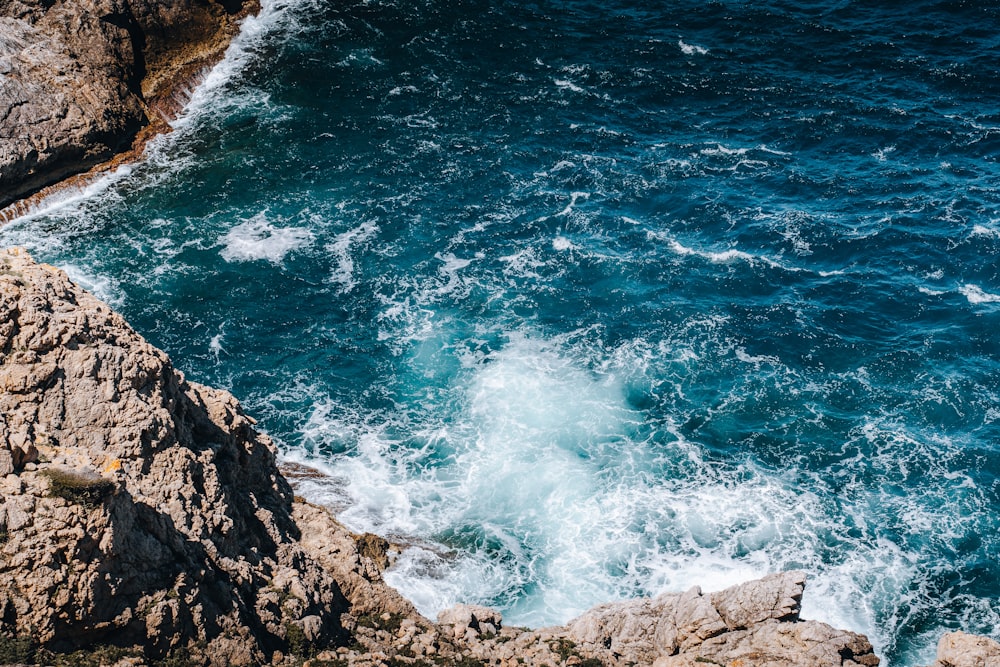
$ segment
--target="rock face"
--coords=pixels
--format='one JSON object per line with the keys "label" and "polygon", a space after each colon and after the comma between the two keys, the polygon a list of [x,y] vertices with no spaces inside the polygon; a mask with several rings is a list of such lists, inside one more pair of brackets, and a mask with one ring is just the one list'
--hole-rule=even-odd
{"label": "rock face", "polygon": [[608,647],[615,656],[634,664],[652,664],[658,667],[681,667],[698,663],[735,664],[797,665],[801,667],[840,667],[844,665],[877,665],[879,661],[866,638],[853,633],[837,630],[823,623],[799,621],[800,604],[805,583],[805,573],[792,571],[773,575],[708,595],[696,587],[682,594],[665,594],[651,600],[636,600],[600,606],[569,624],[569,634],[584,648]]}
{"label": "rock face", "polygon": [[0,629],[9,636],[26,636],[55,651],[101,644],[141,647],[155,658],[183,648],[223,664],[257,664],[298,636],[322,644],[343,639],[339,616],[349,606],[335,580],[298,546],[299,531],[291,517],[292,493],[276,469],[272,442],[256,432],[231,395],[183,380],[163,353],[149,345],[109,308],[73,285],[61,271],[32,263],[22,251],[0,252],[0,480],[4,501],[0,508]]}
{"label": "rock face", "polygon": [[[363,666],[496,665],[699,667],[705,664],[750,667],[844,667],[879,664],[864,636],[799,618],[805,575],[789,571],[713,593],[692,590],[598,606],[565,626],[533,630],[506,626],[496,610],[464,605],[441,612],[436,623],[424,618],[381,578],[392,548],[382,537],[351,534],[324,509],[297,499],[276,466],[273,446],[229,394],[188,381],[108,307],[71,283],[60,270],[36,263],[17,248],[0,254],[0,662],[53,663],[57,654],[79,650],[114,657],[100,664],[255,665],[261,664]],[[936,667],[1000,666],[1000,643],[957,633],[942,638]]]}
{"label": "rock face", "polygon": [[985,637],[972,635],[962,632],[955,632],[944,635],[939,641],[936,661],[932,667],[1000,667],[1000,643]]}
{"label": "rock face", "polygon": [[6,0],[0,3],[0,208],[70,174],[82,171],[128,148],[140,129],[172,110],[172,86],[219,56],[237,29],[237,18],[258,6],[257,0]]}

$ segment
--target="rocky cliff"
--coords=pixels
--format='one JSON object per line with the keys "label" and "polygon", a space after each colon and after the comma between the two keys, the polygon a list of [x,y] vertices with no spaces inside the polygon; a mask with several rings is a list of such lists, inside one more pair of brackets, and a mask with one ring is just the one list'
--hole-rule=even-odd
{"label": "rocky cliff", "polygon": [[128,148],[142,128],[163,123],[161,117],[177,110],[173,89],[220,55],[238,28],[237,19],[258,6],[257,0],[5,0],[0,3],[0,207],[74,173],[80,172]]}
{"label": "rocky cliff", "polygon": [[[505,626],[499,613],[483,607],[461,606],[445,611],[433,622],[423,617],[381,579],[389,544],[374,535],[352,535],[324,509],[297,499],[276,466],[274,447],[229,394],[185,380],[163,353],[147,343],[108,307],[71,283],[59,269],[34,263],[24,251],[0,251],[0,619],[0,662],[59,664],[290,665],[454,665],[701,666],[838,667],[879,664],[866,637],[798,617],[806,578],[799,572],[786,572],[714,593],[692,590],[600,606],[561,627],[534,630]],[[960,633],[942,638],[939,667],[1000,664],[1000,644]]]}

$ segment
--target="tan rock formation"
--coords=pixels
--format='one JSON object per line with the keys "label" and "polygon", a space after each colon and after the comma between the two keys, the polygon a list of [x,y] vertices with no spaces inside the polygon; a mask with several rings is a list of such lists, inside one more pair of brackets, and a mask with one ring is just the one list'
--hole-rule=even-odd
{"label": "tan rock formation", "polygon": [[6,471],[0,517],[0,630],[9,637],[29,637],[37,644],[58,651],[103,644],[142,647],[145,655],[158,658],[182,648],[219,664],[258,664],[297,638],[321,645],[344,639],[339,616],[349,607],[335,580],[301,549],[291,513],[292,493],[275,468],[273,443],[253,430],[252,423],[229,394],[183,380],[163,353],[149,345],[109,308],[70,283],[60,270],[32,263],[23,251],[0,252],[0,446]]}
{"label": "tan rock formation", "polygon": [[11,0],[0,3],[0,207],[129,148],[140,129],[152,122],[161,124],[160,115],[178,111],[172,86],[187,79],[220,55],[237,29],[237,17],[260,6],[256,0]]}
{"label": "tan rock formation", "polygon": [[937,659],[932,667],[1000,667],[1000,643],[986,637],[972,635],[962,632],[955,632],[944,635],[939,641],[937,652]]}

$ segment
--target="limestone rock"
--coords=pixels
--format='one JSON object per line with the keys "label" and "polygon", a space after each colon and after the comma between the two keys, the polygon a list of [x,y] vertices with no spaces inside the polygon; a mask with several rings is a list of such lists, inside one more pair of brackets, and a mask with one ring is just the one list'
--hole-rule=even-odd
{"label": "limestone rock", "polygon": [[484,636],[488,637],[497,635],[502,627],[502,617],[500,613],[487,607],[472,605],[458,605],[440,612],[437,619],[438,625],[452,627],[456,638],[463,639],[467,637],[471,640]]}
{"label": "limestone rock", "polygon": [[11,0],[0,3],[0,207],[76,172],[80,172],[128,148],[141,127],[158,120],[160,112],[173,112],[171,83],[180,82],[219,55],[237,29],[237,16],[258,6],[257,0]]}
{"label": "limestone rock", "polygon": [[60,270],[33,263],[23,251],[0,251],[0,321],[5,323],[0,343],[0,445],[5,475],[0,517],[0,632],[58,651],[109,643],[138,647],[152,659],[186,647],[198,661],[220,664],[259,664],[276,649],[286,649],[294,626],[310,642],[323,646],[344,640],[339,616],[349,608],[335,579],[300,548],[298,528],[291,517],[292,494],[276,470],[273,443],[256,432],[231,394],[185,381],[162,352],[149,345],[109,308],[72,284]]}
{"label": "limestone rock", "polygon": [[765,665],[772,667],[840,667],[844,665],[878,665],[878,660],[866,638],[851,632],[837,630],[820,622],[799,620],[800,603],[805,582],[804,573],[793,571],[775,574],[708,595],[696,587],[683,594],[669,593],[650,600],[633,600],[600,606],[569,623],[567,636],[592,653],[605,646],[619,660],[662,667],[676,667],[698,663]]}
{"label": "limestone rock", "polygon": [[933,667],[1000,667],[1000,643],[986,637],[967,634],[963,632],[954,632],[943,635],[939,642],[937,652],[937,659]]}

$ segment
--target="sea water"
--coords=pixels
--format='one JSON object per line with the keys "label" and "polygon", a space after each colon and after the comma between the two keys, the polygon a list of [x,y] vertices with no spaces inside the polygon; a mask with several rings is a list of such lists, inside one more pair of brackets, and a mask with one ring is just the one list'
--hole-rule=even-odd
{"label": "sea water", "polygon": [[231,389],[278,444],[285,460],[308,463],[326,474],[298,491],[331,507],[355,530],[376,532],[408,547],[386,576],[427,615],[457,602],[494,604],[512,625],[562,623],[597,602],[699,586],[709,591],[777,570],[802,567],[810,576],[802,615],[868,634],[887,665],[927,664],[939,634],[954,628],[1000,637],[1000,168],[1000,9],[982,2],[628,2],[624,0],[270,0],[199,89],[171,134],[152,142],[143,160],[81,191],[62,194],[0,231],[1,243],[26,246],[119,309],[190,378]]}

